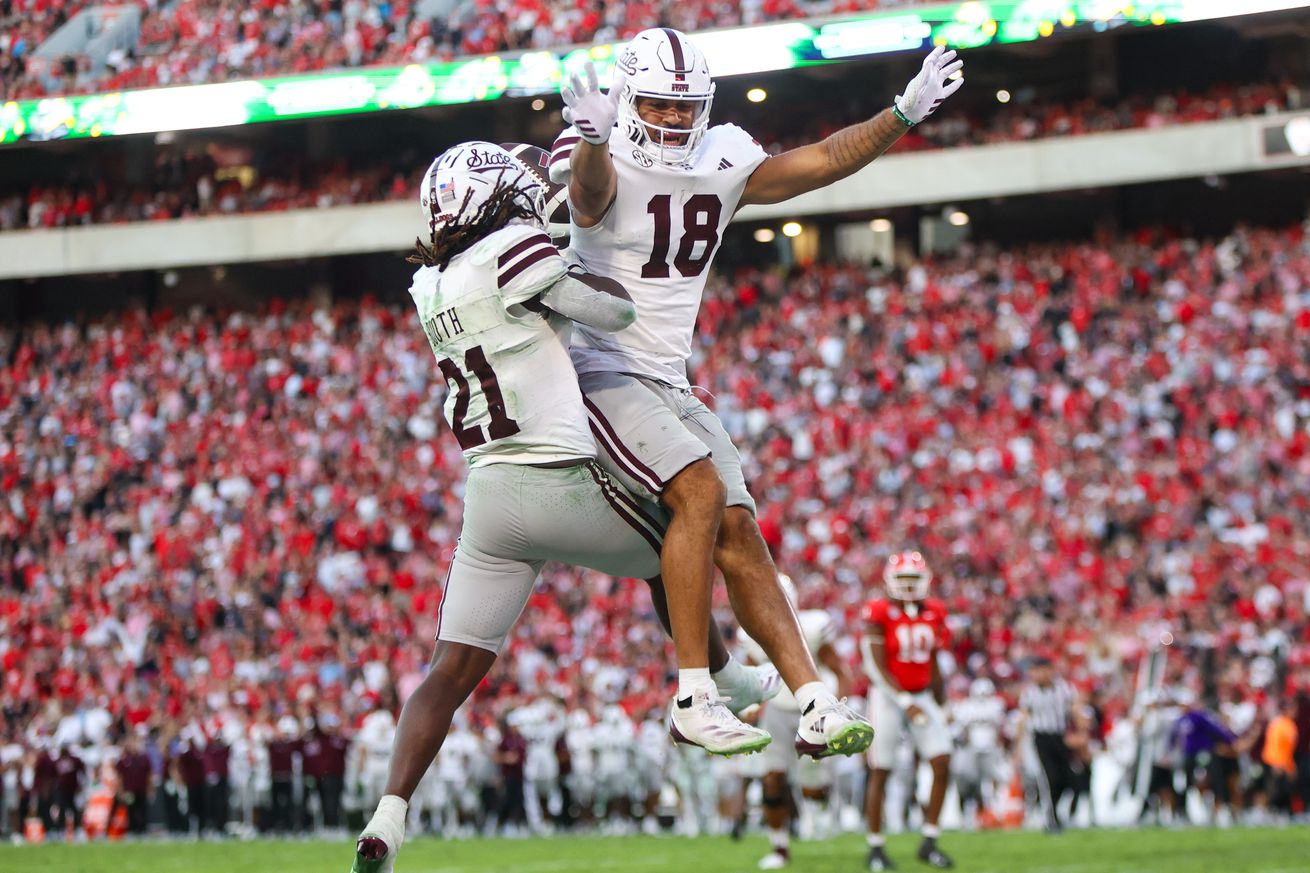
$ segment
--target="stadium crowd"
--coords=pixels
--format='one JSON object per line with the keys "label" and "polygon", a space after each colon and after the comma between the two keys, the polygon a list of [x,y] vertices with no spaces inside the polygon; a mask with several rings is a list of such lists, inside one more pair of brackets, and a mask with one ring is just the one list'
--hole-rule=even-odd
{"label": "stadium crowd", "polygon": [[[230,150],[186,146],[160,148],[149,183],[133,185],[115,181],[111,171],[99,172],[83,180],[69,179],[56,184],[26,182],[21,190],[0,188],[0,230],[51,228],[335,206],[410,198],[422,172],[419,162],[377,157],[316,163],[268,150],[233,158]],[[1302,90],[1290,81],[1241,85],[1221,85],[1199,94],[1169,93],[1150,99],[1135,97],[1107,106],[1090,99],[1072,104],[1057,102],[997,107],[987,114],[945,113],[910,132],[894,147],[899,150],[950,148],[1214,120],[1300,108],[1303,104]],[[859,120],[868,106],[849,106],[845,123],[830,120],[842,117],[843,107],[824,100],[804,124],[792,122],[780,128],[748,118],[732,119],[748,127],[774,155]],[[800,140],[794,131],[807,130]]]}
{"label": "stadium crowd", "polygon": [[[1084,749],[1113,751],[1153,707],[1213,708],[1226,725],[1222,748],[1239,760],[1248,817],[1310,810],[1310,374],[1310,240],[1299,228],[1239,229],[1220,241],[1188,241],[1155,230],[1089,243],[974,250],[891,269],[831,265],[715,276],[705,297],[692,371],[741,447],[768,545],[797,584],[802,607],[826,609],[847,631],[839,650],[855,664],[860,611],[888,551],[911,544],[925,550],[952,614],[949,683],[955,699],[986,678],[1013,710],[1030,660],[1047,656],[1085,697]],[[463,458],[440,418],[443,387],[409,309],[367,299],[322,310],[276,300],[259,312],[133,311],[85,324],[0,325],[0,757],[8,815],[39,818],[57,834],[96,797],[151,801],[149,820],[174,830],[220,830],[228,820],[289,829],[292,803],[328,829],[341,826],[341,799],[365,807],[388,744],[388,720],[422,677],[460,517]],[[511,830],[571,808],[561,786],[605,809],[657,809],[660,797],[714,796],[698,779],[730,771],[677,767],[657,724],[673,663],[641,583],[549,567],[494,672],[476,692],[463,732],[433,768],[433,804],[447,804],[450,780],[481,788],[433,816],[443,830],[470,826],[479,808]],[[1159,645],[1170,651],[1164,692],[1143,699],[1133,671]],[[1198,756],[1164,731],[1155,762],[1196,777]],[[621,791],[597,788],[601,768],[629,774]],[[562,724],[603,739],[570,750]],[[1019,726],[997,727],[1021,750]]]}
{"label": "stadium crowd", "polygon": [[144,12],[137,43],[129,50],[110,53],[103,73],[96,75],[85,57],[69,56],[51,64],[33,64],[31,52],[84,5],[80,0],[4,0],[0,7],[0,101],[316,72],[333,69],[440,61],[468,55],[623,40],[650,26],[670,26],[688,31],[908,5],[912,0],[752,0],[746,2],[647,0],[474,0],[454,3],[448,15],[426,18],[416,0],[347,0],[343,2],[287,2],[271,0],[249,5],[226,0],[133,0]]}

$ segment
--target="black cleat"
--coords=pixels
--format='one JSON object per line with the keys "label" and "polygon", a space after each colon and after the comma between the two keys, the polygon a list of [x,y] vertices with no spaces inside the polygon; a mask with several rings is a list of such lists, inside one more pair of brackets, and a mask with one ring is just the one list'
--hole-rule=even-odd
{"label": "black cleat", "polygon": [[896,866],[885,853],[884,847],[880,846],[870,847],[866,864],[870,873],[883,873],[883,871],[888,871],[895,870]]}
{"label": "black cleat", "polygon": [[948,869],[954,866],[953,860],[938,848],[934,838],[924,838],[918,852],[918,859],[934,868],[941,869]]}

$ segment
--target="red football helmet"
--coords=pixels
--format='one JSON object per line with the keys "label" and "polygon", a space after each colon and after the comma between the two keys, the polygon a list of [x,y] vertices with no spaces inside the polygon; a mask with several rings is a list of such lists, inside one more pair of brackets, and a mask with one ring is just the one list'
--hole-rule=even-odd
{"label": "red football helmet", "polygon": [[892,598],[904,601],[921,601],[927,597],[932,575],[921,553],[917,551],[906,551],[891,556],[886,563],[883,576],[885,587]]}

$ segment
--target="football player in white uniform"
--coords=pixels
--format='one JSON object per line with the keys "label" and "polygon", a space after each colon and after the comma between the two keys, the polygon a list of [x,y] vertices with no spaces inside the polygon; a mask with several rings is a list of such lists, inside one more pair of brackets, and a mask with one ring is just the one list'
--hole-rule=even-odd
{"label": "football player in white uniform", "polygon": [[[755,504],[746,487],[738,454],[718,418],[692,394],[685,369],[708,269],[727,223],[742,204],[779,202],[843,179],[873,161],[962,84],[955,52],[935,49],[895,103],[870,120],[771,159],[751,136],[734,125],[709,125],[714,86],[704,56],[686,36],[667,27],[639,32],[621,52],[610,92],[602,93],[592,66],[561,89],[568,127],[555,141],[549,170],[553,181],[569,183],[571,257],[587,270],[622,280],[636,302],[637,321],[621,330],[580,328],[572,349],[590,420],[608,470],[636,493],[661,502],[673,514],[665,538],[671,552],[699,572],[682,575],[672,597],[674,627],[689,647],[708,624],[713,561],[723,571],[738,622],[767,652],[801,706],[802,718],[795,745],[803,754],[858,754],[872,742],[872,726],[824,687],[755,520]],[[680,674],[679,697],[669,716],[675,739],[717,693],[707,670]],[[688,666],[679,643],[679,666]]]}
{"label": "football player in white uniform", "polygon": [[[782,745],[772,745],[763,752],[763,796],[764,816],[771,849],[759,862],[759,868],[766,870],[784,868],[790,863],[790,816],[792,805],[793,780],[801,790],[801,804],[826,804],[832,776],[830,761],[800,759]],[[823,681],[839,696],[844,696],[851,687],[851,674],[834,647],[839,631],[827,612],[819,609],[798,611],[798,618],[809,650],[822,669]],[[800,709],[795,697],[786,689],[765,705],[759,723],[772,734],[785,736],[796,734],[800,719]],[[741,640],[752,663],[765,663],[768,654],[748,635]],[[784,591],[793,605],[797,604],[796,590],[790,578],[784,575],[781,580]]]}
{"label": "football player in white uniform", "polygon": [[534,834],[545,834],[552,829],[546,821],[546,814],[557,820],[562,811],[562,798],[559,762],[555,746],[565,729],[565,715],[561,706],[550,696],[543,696],[510,714],[509,720],[528,742],[524,765],[524,800],[529,826]]}
{"label": "football player in white uniform", "polygon": [[[399,721],[385,794],[357,843],[354,869],[363,873],[390,871],[403,840],[407,802],[440,748],[454,713],[491,667],[508,632],[524,608],[543,564],[553,559],[617,576],[650,579],[660,575],[660,523],[600,468],[568,349],[573,320],[599,330],[619,330],[633,321],[635,308],[621,287],[572,274],[544,232],[544,186],[501,146],[473,141],[448,149],[430,165],[420,189],[421,209],[430,230],[429,243],[419,242],[414,261],[421,264],[410,289],[421,325],[450,389],[444,408],[446,420],[469,462],[462,533],[445,584],[431,669],[406,702]],[[697,725],[700,744],[720,753],[747,751],[767,745],[768,734],[743,724],[720,705]]]}
{"label": "football player in white uniform", "polygon": [[603,829],[620,832],[631,822],[632,802],[639,787],[639,775],[636,770],[636,726],[621,705],[610,703],[603,707],[598,721],[592,728],[592,744],[596,757],[596,815]]}
{"label": "football player in white uniform", "polygon": [[358,784],[362,810],[371,816],[384,793],[391,750],[395,734],[395,718],[388,709],[378,709],[365,717],[356,736],[356,741],[352,746],[352,753],[356,756],[355,765],[356,780]]}
{"label": "football player in white uniform", "polygon": [[1005,755],[1002,738],[1007,712],[1004,701],[997,695],[990,679],[981,676],[971,683],[968,695],[954,702],[951,707],[952,722],[958,736],[959,748],[951,758],[963,818],[966,806],[973,805],[972,820],[976,823],[982,813],[999,795],[998,786],[1003,785]]}

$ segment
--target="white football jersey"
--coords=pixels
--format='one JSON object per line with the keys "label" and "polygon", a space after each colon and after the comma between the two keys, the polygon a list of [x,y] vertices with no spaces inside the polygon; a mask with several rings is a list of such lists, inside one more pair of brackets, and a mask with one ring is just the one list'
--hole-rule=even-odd
{"label": "white football jersey", "polygon": [[[691,356],[694,329],[710,265],[751,174],[768,156],[762,147],[743,129],[731,124],[710,127],[692,164],[675,166],[657,164],[620,135],[611,136],[609,144],[618,178],[617,198],[601,222],[590,228],[570,227],[571,246],[567,256],[588,271],[621,281],[631,296],[637,312],[634,324],[614,334],[578,324],[572,355],[578,372],[622,372],[650,377],[678,387],[688,387],[684,362]],[[567,180],[567,161],[580,137],[573,127],[558,136],[551,157],[551,179]]]}
{"label": "white football jersey", "polygon": [[966,745],[973,749],[990,749],[999,747],[1001,731],[1006,719],[1006,706],[999,696],[993,695],[977,697],[971,695],[952,703],[952,721],[960,727]]}
{"label": "white football jersey", "polygon": [[[823,646],[835,642],[838,637],[838,629],[831,617],[825,610],[804,610],[798,612],[798,617],[806,644],[818,667],[819,677],[830,690],[836,691],[836,678],[832,672],[818,663],[819,653]],[[746,653],[751,660],[757,664],[769,663],[769,658],[760,645],[742,631],[741,641]],[[790,689],[784,683],[782,689],[769,705],[798,711],[799,706]]]}
{"label": "white football jersey", "polygon": [[594,445],[568,349],[572,321],[547,311],[543,314],[521,306],[565,276],[566,264],[543,231],[527,225],[513,225],[497,231],[453,259],[445,270],[425,266],[416,272],[410,290],[422,325],[449,390],[443,412],[471,467],[497,463],[534,464],[595,456]]}
{"label": "white football jersey", "polygon": [[476,771],[478,759],[483,756],[483,750],[476,736],[464,727],[451,732],[443,744],[436,761],[439,777],[444,781],[450,783],[460,783],[468,779]]}

